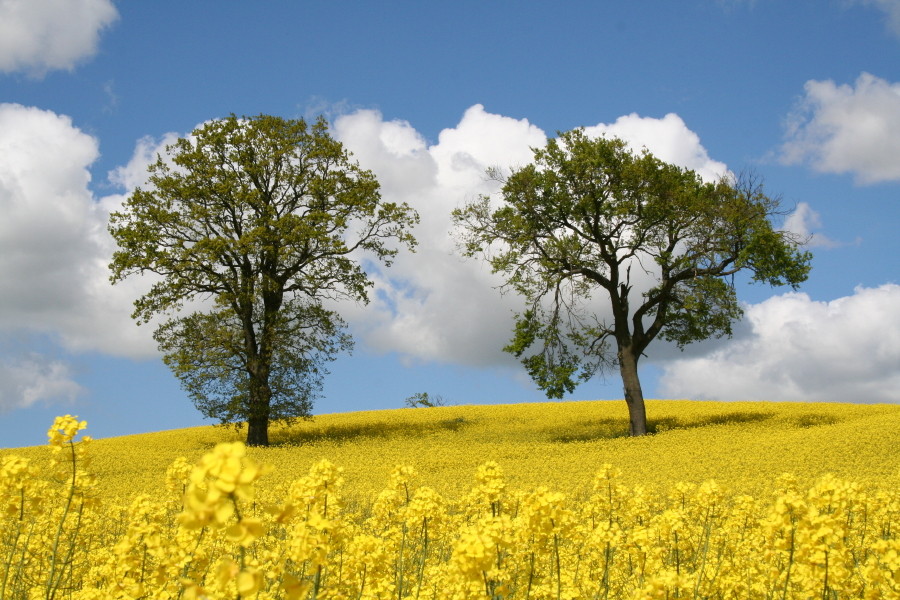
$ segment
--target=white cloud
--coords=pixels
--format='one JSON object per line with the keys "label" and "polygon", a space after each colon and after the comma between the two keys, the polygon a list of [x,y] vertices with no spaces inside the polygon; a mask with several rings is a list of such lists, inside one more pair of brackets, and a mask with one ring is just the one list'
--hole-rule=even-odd
{"label": "white cloud", "polygon": [[816,171],[834,173],[852,173],[858,182],[864,184],[900,180],[900,103],[900,83],[891,83],[867,73],[862,73],[853,86],[836,84],[832,81],[808,81],[805,85],[805,95],[798,108],[789,120],[786,141],[782,148],[782,160],[788,164],[808,162]]}
{"label": "white cloud", "polygon": [[455,241],[451,234],[450,211],[479,195],[497,191],[498,184],[485,178],[487,167],[527,162],[532,155],[528,147],[546,144],[545,134],[531,123],[485,112],[481,104],[468,108],[458,126],[441,131],[438,143],[428,147],[420,134],[404,121],[384,121],[378,111],[362,110],[338,118],[334,124],[335,133],[364,168],[372,169],[382,184],[382,196],[389,201],[406,201],[418,211],[422,220],[415,233],[419,243],[416,254],[402,253],[390,269],[371,273],[377,290],[369,307],[341,306],[356,333],[375,351],[399,353],[408,360],[433,360],[471,365],[506,364],[510,362],[500,350],[511,332],[511,310],[516,304],[513,298],[501,298],[493,287],[500,283],[483,263],[465,261],[455,253]]}
{"label": "white cloud", "polygon": [[619,118],[613,123],[596,125],[585,129],[586,134],[593,137],[606,136],[618,137],[628,142],[632,151],[638,152],[645,148],[660,160],[693,170],[699,174],[705,181],[714,181],[729,174],[726,164],[711,159],[696,133],[690,130],[678,114],[670,113],[659,119],[640,116],[633,113]]}
{"label": "white cloud", "polygon": [[[341,306],[357,335],[372,349],[383,352],[396,352],[410,360],[436,361],[477,366],[512,365],[515,359],[501,351],[512,335],[512,311],[522,309],[521,299],[511,295],[503,298],[495,288],[503,282],[483,261],[463,259],[457,254],[449,212],[480,195],[498,192],[499,184],[486,178],[487,167],[522,167],[533,160],[532,148],[546,145],[546,134],[531,123],[487,112],[480,104],[470,107],[456,126],[442,130],[436,144],[429,146],[407,121],[384,121],[378,111],[362,110],[338,118],[334,125],[335,135],[352,151],[362,166],[373,170],[381,183],[385,200],[409,202],[421,215],[421,223],[415,233],[419,244],[416,254],[402,253],[391,269],[373,272],[377,293],[369,307]],[[659,120],[632,115],[620,119],[613,124],[587,128],[589,135],[615,135],[626,139],[635,150],[645,146],[661,158],[702,172],[706,177],[716,177],[727,171],[725,165],[710,159],[695,133],[689,130],[677,115],[671,114]],[[650,285],[649,280],[636,282],[635,294]],[[598,310],[607,311],[605,303],[598,303]]]}
{"label": "white cloud", "polygon": [[110,182],[124,188],[128,194],[137,187],[145,185],[149,176],[148,169],[149,165],[156,162],[158,156],[169,158],[165,150],[166,146],[174,144],[180,136],[174,132],[169,132],[157,139],[151,136],[145,136],[137,141],[132,157],[127,164],[116,168],[108,174]]}
{"label": "white cloud", "polygon": [[813,210],[808,203],[800,202],[794,212],[789,215],[783,224],[783,230],[793,233],[803,242],[805,247],[810,248],[816,247],[831,248],[839,246],[840,244],[816,230],[822,227],[821,217],[817,211]]}
{"label": "white cloud", "polygon": [[826,302],[813,301],[804,293],[790,293],[774,297],[747,308],[745,318],[749,326],[748,334],[701,357],[689,358],[663,363],[664,371],[660,384],[660,394],[666,397],[688,397],[694,399],[739,400],[867,402],[900,402],[900,285],[887,284],[876,288],[857,288],[853,295]]}
{"label": "white cloud", "polygon": [[524,119],[519,120],[486,112],[481,104],[476,104],[466,110],[459,124],[455,127],[442,130],[439,135],[439,142],[428,150],[439,166],[438,183],[443,188],[466,190],[478,193],[493,191],[497,188],[492,184],[485,187],[485,172],[488,167],[518,167],[530,163],[533,157],[532,147],[540,147],[546,144],[546,133]]}
{"label": "white cloud", "polygon": [[406,121],[383,122],[381,114],[373,110],[359,110],[339,117],[333,123],[334,135],[353,151],[356,159],[365,161],[364,167],[376,173],[383,192],[392,196],[395,201],[398,196],[413,196],[424,190],[434,187],[437,174],[437,165],[429,154],[424,138]]}
{"label": "white cloud", "polygon": [[63,69],[72,69],[78,61],[89,57],[96,53],[100,31],[112,24],[119,16],[111,0],[1,0],[0,5],[0,72],[26,72],[34,76],[41,76],[50,70]]}
{"label": "white cloud", "polygon": [[70,369],[65,363],[51,359],[35,353],[29,353],[24,355],[4,357],[0,358],[0,414],[14,409],[28,407],[38,402],[61,401],[73,401],[84,389],[72,380]]}
{"label": "white cloud", "polygon": [[[83,258],[96,253],[91,240],[99,223],[92,220],[92,197],[87,188],[90,177],[87,168],[98,156],[97,141],[73,127],[69,119],[47,111],[15,105],[0,105],[0,189],[0,205],[4,218],[0,223],[0,273],[5,284],[0,292],[0,322],[8,326],[23,320],[37,322],[57,308],[62,300],[81,287]],[[64,290],[73,290],[66,294],[59,294]]]}
{"label": "white cloud", "polygon": [[155,356],[155,346],[147,328],[138,328],[129,317],[135,292],[127,286],[110,286],[107,267],[112,251],[112,241],[106,231],[108,215],[106,208],[116,203],[111,200],[97,202],[89,189],[90,176],[88,168],[98,156],[98,141],[75,128],[69,118],[47,111],[11,104],[1,104],[0,110],[0,212],[4,216],[0,224],[0,334],[19,331],[37,332],[56,336],[66,349],[81,351],[95,350],[114,355]]}

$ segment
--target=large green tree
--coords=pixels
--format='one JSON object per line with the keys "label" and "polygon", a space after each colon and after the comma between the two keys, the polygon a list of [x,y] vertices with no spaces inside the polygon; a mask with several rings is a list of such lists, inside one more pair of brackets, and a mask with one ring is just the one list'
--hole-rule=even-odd
{"label": "large green tree", "polygon": [[383,202],[375,175],[359,167],[339,142],[330,137],[325,119],[312,123],[263,115],[242,119],[234,115],[207,123],[171,145],[149,168],[148,185],[135,190],[111,217],[109,229],[118,246],[110,266],[114,283],[136,274],[152,274],[155,284],[135,302],[134,318],[143,323],[159,315],[163,319],[155,334],[165,359],[201,411],[224,422],[248,421],[247,444],[267,446],[269,421],[307,415],[325,372],[324,364],[351,344],[339,315],[325,308],[323,301],[341,298],[367,302],[370,282],[358,259],[362,253],[389,266],[401,245],[413,249],[415,242],[410,230],[419,218],[408,205]]}
{"label": "large green tree", "polygon": [[467,256],[486,255],[494,272],[504,275],[503,291],[512,289],[526,299],[526,308],[516,316],[514,336],[505,350],[519,358],[537,385],[552,398],[559,398],[606,367],[619,367],[633,436],[647,433],[646,413],[637,364],[650,343],[659,336],[682,347],[694,341],[731,334],[731,324],[743,314],[735,294],[734,275],[745,270],[753,282],[797,286],[807,278],[811,258],[793,234],[776,228],[772,219],[779,215],[779,199],[767,196],[756,176],[705,182],[694,172],[660,161],[648,152],[632,153],[621,139],[589,136],[575,129],[549,141],[545,148],[535,149],[533,162],[502,179],[502,203],[494,209],[489,197],[482,197],[453,212],[463,251]]}

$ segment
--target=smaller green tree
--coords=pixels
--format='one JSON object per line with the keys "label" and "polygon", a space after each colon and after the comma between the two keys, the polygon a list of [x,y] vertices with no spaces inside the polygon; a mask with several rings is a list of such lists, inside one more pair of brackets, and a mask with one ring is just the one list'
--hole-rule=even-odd
{"label": "smaller green tree", "polygon": [[[807,276],[811,258],[791,233],[775,228],[771,219],[779,214],[779,199],[767,196],[754,176],[706,183],[694,172],[661,161],[648,152],[634,154],[619,138],[589,138],[578,128],[549,141],[545,148],[534,150],[534,163],[514,171],[503,181],[501,205],[495,210],[486,196],[454,211],[453,217],[460,230],[461,247],[466,256],[486,255],[494,272],[505,275],[503,290],[511,289],[525,298],[527,308],[517,315],[513,338],[505,350],[517,356],[535,382],[552,398],[559,398],[607,367],[619,367],[633,435],[647,432],[646,414],[637,363],[651,342],[659,336],[682,347],[691,342],[731,334],[731,324],[742,315],[732,276],[745,270],[754,282],[797,287]],[[638,278],[653,280],[648,289],[634,289]],[[594,298],[605,299],[606,312],[601,310]]]}

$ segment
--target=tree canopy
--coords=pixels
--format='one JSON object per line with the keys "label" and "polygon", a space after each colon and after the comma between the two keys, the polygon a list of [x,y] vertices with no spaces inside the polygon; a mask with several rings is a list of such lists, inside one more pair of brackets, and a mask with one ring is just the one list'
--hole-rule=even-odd
{"label": "tree canopy", "polygon": [[647,432],[646,413],[636,365],[650,343],[659,336],[682,347],[699,340],[731,334],[732,323],[742,315],[734,284],[734,274],[745,271],[753,282],[796,287],[807,278],[811,258],[794,234],[777,228],[772,220],[780,214],[780,199],[768,196],[755,175],[704,182],[695,172],[665,163],[648,152],[634,153],[618,138],[590,138],[578,128],[549,141],[545,148],[534,149],[534,161],[502,178],[502,202],[495,209],[490,197],[482,197],[453,212],[462,250],[467,256],[486,255],[494,272],[504,274],[503,291],[512,290],[525,298],[526,308],[516,315],[513,338],[505,350],[517,356],[538,386],[557,399],[606,368],[618,366],[629,410],[632,436]]}
{"label": "tree canopy", "polygon": [[326,120],[319,118],[314,124],[264,115],[240,118],[233,116],[204,124],[187,137],[179,139],[149,167],[148,185],[135,190],[111,217],[109,229],[118,246],[110,266],[114,283],[136,274],[154,274],[152,288],[135,302],[134,318],[143,323],[160,314],[165,320],[154,333],[165,359],[201,412],[226,422],[248,421],[248,445],[267,445],[269,420],[306,416],[326,371],[323,365],[352,344],[340,316],[322,304],[329,299],[347,298],[366,303],[371,282],[359,262],[360,252],[389,266],[402,245],[412,250],[416,244],[410,230],[419,217],[408,205],[382,201],[375,175],[359,167],[339,142],[330,137]]}

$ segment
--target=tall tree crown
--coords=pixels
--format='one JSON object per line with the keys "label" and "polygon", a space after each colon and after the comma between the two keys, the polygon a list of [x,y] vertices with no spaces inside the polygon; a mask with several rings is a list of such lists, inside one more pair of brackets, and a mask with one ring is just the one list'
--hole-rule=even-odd
{"label": "tall tree crown", "polygon": [[133,191],[122,210],[112,215],[110,229],[119,246],[111,265],[113,282],[135,273],[152,272],[164,278],[136,304],[135,316],[147,321],[153,314],[177,307],[194,294],[207,294],[229,302],[272,288],[313,297],[341,295],[367,301],[366,288],[371,285],[361,267],[349,255],[360,248],[389,264],[398,251],[386,242],[392,238],[412,248],[416,243],[409,230],[418,218],[408,206],[382,202],[376,177],[356,164],[339,142],[330,137],[324,118],[309,126],[304,122],[263,115],[247,119],[233,116],[208,123],[166,149],[172,164],[161,156],[150,168],[149,187]]}

